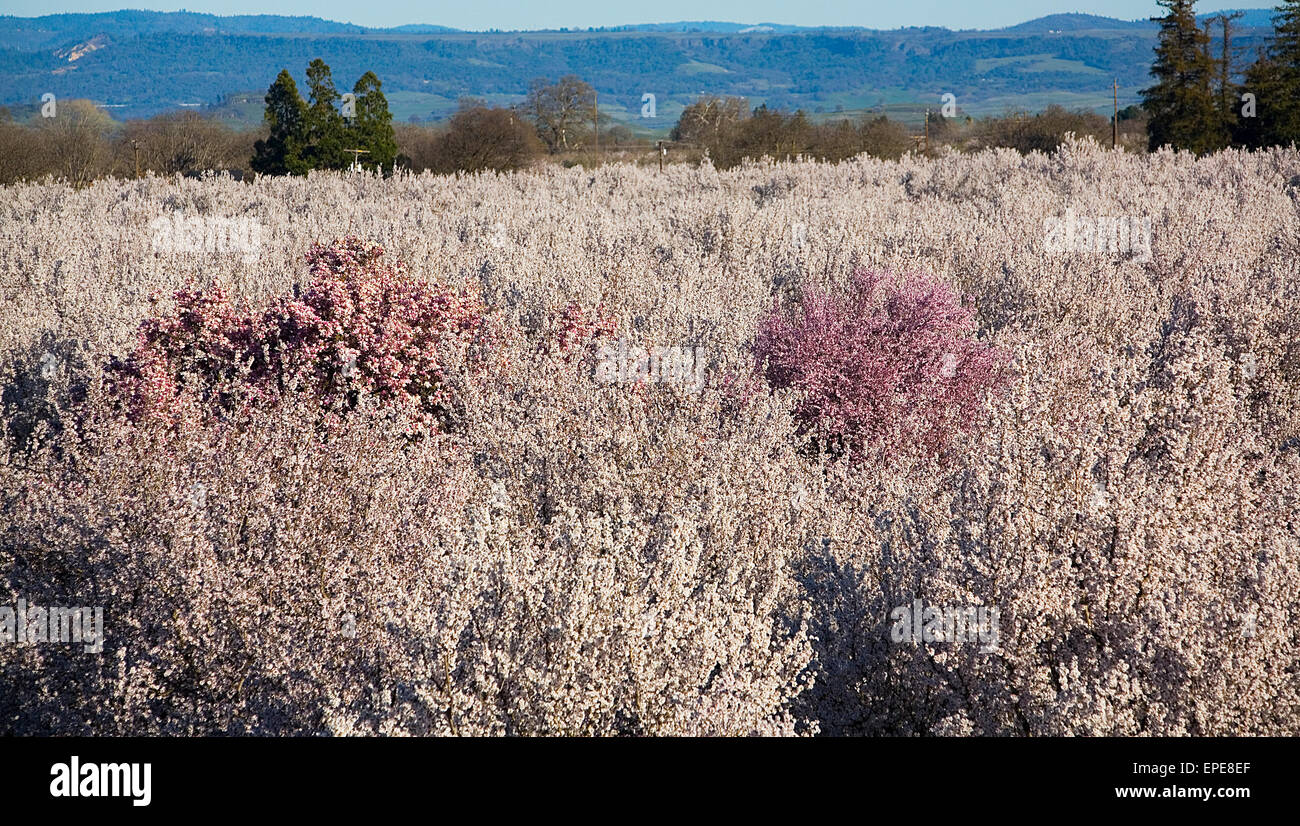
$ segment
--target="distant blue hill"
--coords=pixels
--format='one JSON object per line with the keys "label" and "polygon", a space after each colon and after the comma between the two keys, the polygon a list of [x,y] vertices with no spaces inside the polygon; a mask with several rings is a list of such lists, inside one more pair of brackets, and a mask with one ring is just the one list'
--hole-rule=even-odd
{"label": "distant blue hill", "polygon": [[[279,71],[286,68],[303,84],[306,64],[320,56],[331,66],[337,87],[348,88],[367,70],[380,76],[396,120],[443,118],[466,96],[506,105],[523,99],[533,78],[577,74],[599,90],[602,112],[630,126],[661,131],[669,127],[684,106],[701,94],[740,96],[775,107],[805,110],[815,117],[847,113],[909,113],[918,118],[950,92],[964,115],[1060,106],[1109,112],[1112,81],[1118,80],[1121,106],[1134,102],[1147,84],[1158,25],[1148,20],[1122,20],[1083,14],[1054,14],[1001,29],[955,31],[936,26],[881,30],[859,27],[802,27],[787,24],[699,21],[635,24],[601,29],[534,32],[467,32],[425,22],[379,29],[302,16],[234,15],[122,10],[102,13],[0,18],[0,104],[25,117],[45,94],[97,101],[118,118],[147,116],[180,106],[207,108],[246,126],[260,122],[261,98]],[[1235,41],[1248,61],[1270,31],[1271,10],[1258,8],[1238,20]],[[644,94],[656,95],[656,118],[640,118]]]}
{"label": "distant blue hill", "polygon": [[445,26],[425,24],[408,24],[386,29],[368,29],[375,32],[384,31],[399,33],[424,34],[457,32],[461,30]]}
{"label": "distant blue hill", "polygon": [[1254,27],[1272,29],[1272,18],[1278,13],[1272,8],[1265,9],[1254,9],[1226,10],[1198,15],[1198,19],[1203,21],[1208,18],[1217,16],[1221,14],[1232,14],[1242,12],[1242,17],[1234,21],[1234,25],[1241,27]]}
{"label": "distant blue hill", "polygon": [[1077,32],[1093,30],[1153,30],[1158,28],[1158,24],[1146,20],[1126,21],[1086,14],[1070,13],[1063,13],[1045,16],[1013,26],[1007,27],[1003,31],[1024,33],[1061,32]]}

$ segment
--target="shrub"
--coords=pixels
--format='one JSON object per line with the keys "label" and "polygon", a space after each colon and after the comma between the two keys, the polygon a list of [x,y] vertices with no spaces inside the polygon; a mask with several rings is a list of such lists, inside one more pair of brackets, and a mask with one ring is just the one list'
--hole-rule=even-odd
{"label": "shrub", "polygon": [[908,450],[915,447],[931,454],[941,453],[954,433],[974,425],[984,394],[1002,381],[1000,354],[970,336],[974,316],[943,283],[929,276],[914,276],[901,285],[892,284],[884,275],[858,270],[847,296],[810,288],[796,307],[775,307],[761,323],[755,347],[770,384],[777,388],[793,387],[800,394],[794,412],[803,432],[813,433],[815,443],[837,453],[847,450],[855,454],[867,449]]}
{"label": "shrub", "polygon": [[1111,129],[1107,119],[1095,113],[1083,111],[1072,112],[1055,103],[1042,112],[1029,116],[1007,115],[1001,118],[988,118],[976,125],[975,132],[980,145],[986,147],[1009,147],[1025,154],[1033,151],[1052,152],[1064,142],[1067,133],[1074,133],[1077,137],[1092,136],[1100,142],[1109,142]]}
{"label": "shrub", "polygon": [[[314,435],[311,399],[298,395],[239,430],[190,421],[185,429],[107,419],[78,446],[76,463],[42,451],[20,465],[0,463],[0,606],[22,595],[32,605],[103,605],[106,636],[102,656],[75,646],[0,645],[0,734],[137,735],[694,735],[791,734],[797,728],[787,708],[809,681],[810,641],[785,607],[795,597],[789,556],[798,543],[788,527],[771,547],[731,542],[734,530],[755,530],[782,503],[783,483],[763,474],[768,454],[741,454],[656,468],[679,483],[665,506],[676,522],[641,513],[638,479],[590,481],[609,459],[599,448],[613,412],[585,403],[570,412],[572,392],[552,398],[556,377],[571,391],[589,386],[586,376],[525,371],[517,388],[486,384],[475,389],[499,400],[520,393],[523,403],[482,413],[504,421],[500,431],[474,430],[467,446],[445,438],[404,443],[392,422],[350,416],[324,444]],[[691,492],[731,480],[752,511],[735,522],[727,504]],[[560,427],[580,449],[553,451]],[[552,502],[543,520],[532,503]],[[678,447],[695,436],[679,426]]]}
{"label": "shrub", "polygon": [[480,300],[411,277],[401,263],[387,264],[382,247],[351,237],[329,245],[314,245],[307,256],[312,279],[307,291],[281,297],[261,313],[240,312],[220,286],[176,291],[176,309],[170,314],[147,319],[140,327],[137,347],[125,361],[114,360],[108,368],[133,417],[172,414],[189,400],[208,410],[229,412],[236,404],[270,402],[295,389],[315,396],[326,410],[353,409],[362,395],[371,395],[384,406],[403,408],[425,426],[444,416],[449,398],[445,385],[449,364],[463,362],[473,343],[487,334]]}
{"label": "shrub", "polygon": [[617,331],[617,322],[609,316],[602,305],[590,310],[575,302],[570,302],[555,321],[556,330],[555,335],[560,351],[566,353],[575,348],[585,348],[599,339],[612,337]]}

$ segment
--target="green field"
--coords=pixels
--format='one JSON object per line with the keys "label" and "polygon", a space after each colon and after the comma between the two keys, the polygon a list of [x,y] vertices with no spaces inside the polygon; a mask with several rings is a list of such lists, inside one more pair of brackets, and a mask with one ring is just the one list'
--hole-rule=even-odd
{"label": "green field", "polygon": [[1012,66],[1021,72],[1066,72],[1089,75],[1106,75],[1103,70],[1090,66],[1080,61],[1056,58],[1049,54],[1033,54],[1017,56],[976,59],[975,64],[975,72],[980,75],[1001,67]]}
{"label": "green field", "polygon": [[697,61],[690,61],[679,65],[675,69],[676,73],[688,75],[713,74],[727,74],[731,71],[718,65]]}

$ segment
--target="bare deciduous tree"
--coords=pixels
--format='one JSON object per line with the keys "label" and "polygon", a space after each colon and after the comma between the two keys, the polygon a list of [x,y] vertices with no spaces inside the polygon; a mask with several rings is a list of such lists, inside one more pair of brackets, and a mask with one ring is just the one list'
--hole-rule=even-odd
{"label": "bare deciduous tree", "polygon": [[534,80],[521,110],[534,121],[538,135],[552,152],[581,148],[589,135],[589,125],[593,123],[595,96],[594,89],[575,75],[568,75],[551,85],[545,77]]}
{"label": "bare deciduous tree", "polygon": [[238,133],[196,112],[172,112],[146,120],[127,122],[117,146],[118,171],[127,175],[135,174],[135,149],[139,151],[140,168],[167,175],[212,169],[242,167],[249,153]]}
{"label": "bare deciduous tree", "polygon": [[672,133],[672,140],[700,144],[706,144],[720,140],[740,121],[749,115],[748,99],[736,97],[705,96],[688,105],[683,111]]}
{"label": "bare deciduous tree", "polygon": [[45,165],[48,172],[75,185],[83,185],[106,171],[110,155],[109,136],[114,127],[114,122],[106,113],[91,101],[79,99],[58,102],[55,116],[37,120],[41,154],[49,160]]}

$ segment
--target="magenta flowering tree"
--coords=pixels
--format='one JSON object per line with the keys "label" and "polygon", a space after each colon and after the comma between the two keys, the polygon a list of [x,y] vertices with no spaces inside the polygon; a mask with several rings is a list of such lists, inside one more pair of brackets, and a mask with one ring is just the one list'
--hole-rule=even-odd
{"label": "magenta flowering tree", "polygon": [[760,323],[754,349],[770,386],[797,390],[795,414],[803,434],[812,436],[816,447],[837,455],[847,451],[858,457],[868,451],[942,453],[956,433],[976,424],[984,395],[1004,383],[1006,361],[998,351],[974,338],[973,313],[947,285],[930,275],[914,275],[900,283],[883,274],[857,270],[846,295],[810,288],[795,305],[775,306]]}
{"label": "magenta flowering tree", "polygon": [[174,312],[146,320],[139,330],[137,347],[125,360],[112,363],[108,369],[133,415],[172,416],[183,405],[196,403],[209,409],[228,410],[233,406],[272,402],[291,391],[313,394],[328,411],[352,410],[362,394],[369,394],[385,405],[402,407],[429,426],[435,424],[448,405],[447,370],[466,361],[474,344],[489,344],[483,305],[476,295],[462,294],[412,277],[400,262],[387,263],[382,247],[351,237],[328,245],[315,245],[307,255],[312,280],[306,290],[281,297],[261,312],[240,312],[221,288],[176,291]]}

